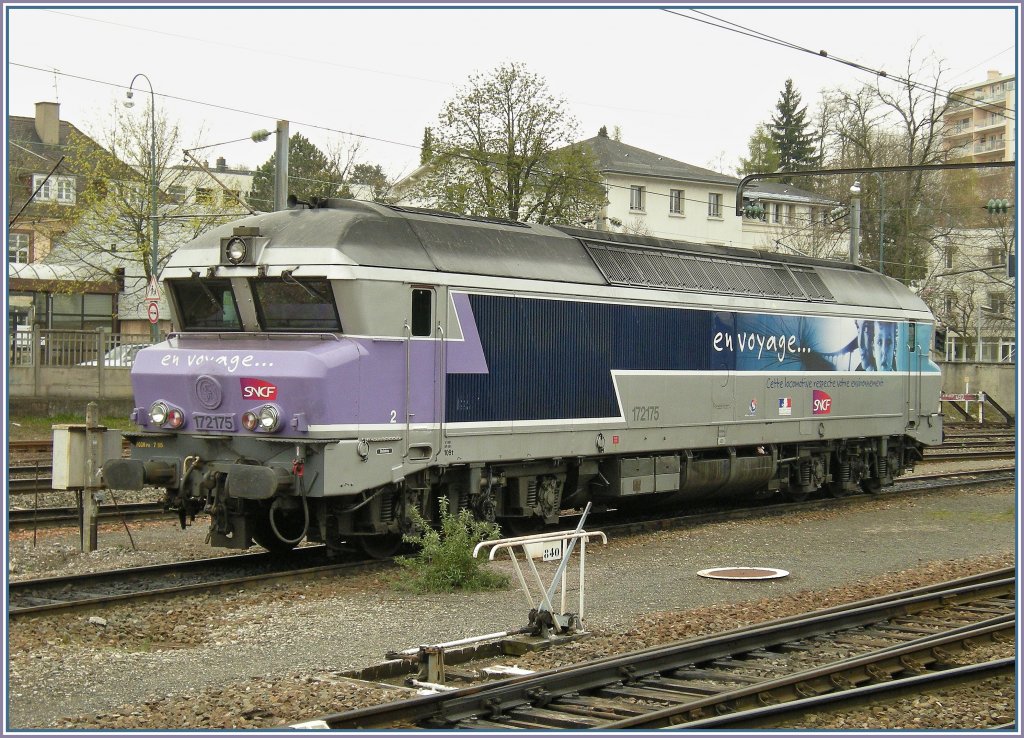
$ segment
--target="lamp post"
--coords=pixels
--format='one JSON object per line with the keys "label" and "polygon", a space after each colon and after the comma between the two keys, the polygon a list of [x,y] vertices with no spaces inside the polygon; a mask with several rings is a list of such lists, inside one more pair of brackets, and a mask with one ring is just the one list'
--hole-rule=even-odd
{"label": "lamp post", "polygon": [[885,242],[884,229],[885,207],[885,201],[884,180],[879,172],[871,172],[877,179],[879,185],[880,193],[879,224],[879,272],[884,275],[884,248]]}
{"label": "lamp post", "polygon": [[[136,81],[141,77],[146,81],[150,89],[151,97],[150,125],[151,129],[150,166],[151,191],[150,199],[151,239],[151,278],[156,281],[159,267],[159,258],[158,247],[159,243],[158,226],[158,187],[156,165],[156,143],[155,96],[151,82],[146,74],[138,73],[133,78],[126,94],[125,107],[133,107],[133,88]],[[159,339],[159,331],[158,324],[154,322],[151,326],[151,338],[155,344]]]}
{"label": "lamp post", "polygon": [[851,218],[850,241],[850,262],[854,264],[859,264],[860,199],[861,190],[859,181],[855,181],[850,189],[851,199]]}

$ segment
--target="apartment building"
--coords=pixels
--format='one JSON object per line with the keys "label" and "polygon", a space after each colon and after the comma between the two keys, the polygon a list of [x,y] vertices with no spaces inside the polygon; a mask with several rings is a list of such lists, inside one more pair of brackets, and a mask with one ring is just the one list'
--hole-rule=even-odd
{"label": "apartment building", "polygon": [[949,93],[950,105],[944,117],[943,135],[946,147],[954,161],[984,162],[989,161],[1011,161],[1015,159],[1015,75],[989,70],[986,80],[956,88]]}

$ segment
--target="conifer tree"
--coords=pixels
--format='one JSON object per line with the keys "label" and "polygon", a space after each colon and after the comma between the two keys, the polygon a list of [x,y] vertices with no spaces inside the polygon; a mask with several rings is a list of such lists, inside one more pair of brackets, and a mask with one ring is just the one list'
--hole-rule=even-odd
{"label": "conifer tree", "polygon": [[[809,130],[806,106],[801,106],[801,95],[794,89],[792,79],[787,79],[769,126],[771,137],[778,151],[780,170],[787,171],[815,168],[817,164],[813,132]],[[789,177],[783,181],[790,182]]]}

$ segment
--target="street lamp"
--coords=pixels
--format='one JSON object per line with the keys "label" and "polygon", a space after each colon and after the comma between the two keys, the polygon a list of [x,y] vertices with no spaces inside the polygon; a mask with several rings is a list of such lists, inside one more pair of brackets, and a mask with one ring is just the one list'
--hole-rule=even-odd
{"label": "street lamp", "polygon": [[884,180],[879,172],[871,172],[877,179],[879,185],[880,193],[879,224],[879,272],[884,274],[884,250],[885,242],[884,229],[885,207],[885,199]]}
{"label": "street lamp", "polygon": [[[157,204],[158,200],[158,187],[156,165],[156,145],[155,96],[151,82],[145,74],[139,73],[133,77],[126,95],[125,106],[130,108],[134,105],[133,96],[133,88],[136,81],[141,77],[146,81],[150,89],[151,99],[151,109],[150,113],[151,135],[150,161],[151,173],[150,215],[151,221],[151,274],[152,280],[156,281],[159,265],[158,243],[159,245]],[[152,322],[151,327],[151,339],[155,344],[159,339],[159,330],[157,322]]]}
{"label": "street lamp", "polygon": [[855,181],[850,189],[851,201],[850,257],[851,264],[859,264],[859,242],[860,220],[860,198],[861,190],[859,181]]}

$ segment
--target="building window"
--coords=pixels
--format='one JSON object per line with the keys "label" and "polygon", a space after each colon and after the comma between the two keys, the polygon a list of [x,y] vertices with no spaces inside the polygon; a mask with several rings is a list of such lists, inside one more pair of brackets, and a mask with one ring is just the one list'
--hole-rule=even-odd
{"label": "building window", "polygon": [[945,256],[945,268],[949,269],[953,267],[956,253],[956,247],[952,245],[947,245],[945,249],[944,258]]}
{"label": "building window", "polygon": [[944,313],[948,315],[948,314],[952,313],[954,306],[954,296],[950,293],[946,293],[943,298],[943,305]]}
{"label": "building window", "polygon": [[1004,264],[1004,250],[1000,247],[993,247],[988,249],[988,263],[992,266],[998,266]]}
{"label": "building window", "polygon": [[23,232],[9,232],[9,263],[29,263],[31,254],[30,252],[31,238],[29,233]]}
{"label": "building window", "polygon": [[669,210],[670,214],[681,215],[685,215],[685,191],[676,189],[670,189],[669,204]]}
{"label": "building window", "polygon": [[721,214],[722,194],[718,193],[709,193],[708,206],[708,217],[718,218],[722,217]]}
{"label": "building window", "polygon": [[52,328],[68,330],[85,330],[103,327],[108,328],[112,327],[114,315],[114,297],[109,294],[63,294],[53,293],[51,297],[50,319]]}
{"label": "building window", "polygon": [[187,196],[187,187],[180,185],[173,185],[168,188],[168,196],[171,202],[178,203],[184,202]]}
{"label": "building window", "polygon": [[55,201],[60,204],[74,204],[76,199],[75,194],[75,177],[61,176],[49,176],[42,174],[34,174],[32,184],[35,200],[51,202]]}
{"label": "building window", "polygon": [[630,187],[630,210],[635,211],[644,211],[645,207],[645,200],[646,188],[642,186],[634,186],[636,185]]}
{"label": "building window", "polygon": [[1002,313],[1005,311],[1007,303],[1007,295],[1003,292],[990,292],[988,295],[990,310],[997,313]]}
{"label": "building window", "polygon": [[58,177],[56,183],[56,198],[58,203],[65,204],[74,204],[76,200],[75,193],[75,180],[71,177]]}
{"label": "building window", "polygon": [[224,189],[224,199],[227,204],[232,205],[237,205],[240,200],[241,194],[240,190],[230,189]]}
{"label": "building window", "polygon": [[213,190],[209,188],[201,188],[197,187],[195,193],[195,198],[196,204],[205,205],[211,205],[215,204],[215,194]]}
{"label": "building window", "polygon": [[781,203],[770,203],[771,217],[771,223],[780,223],[782,220],[782,207],[783,207]]}
{"label": "building window", "polygon": [[37,200],[49,201],[53,199],[53,178],[43,174],[33,174],[32,188]]}

